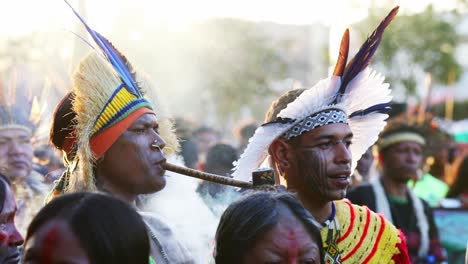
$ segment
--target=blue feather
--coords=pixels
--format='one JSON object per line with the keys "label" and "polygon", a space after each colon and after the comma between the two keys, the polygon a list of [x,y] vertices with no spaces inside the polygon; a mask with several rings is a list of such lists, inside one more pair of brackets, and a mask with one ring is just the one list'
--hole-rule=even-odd
{"label": "blue feather", "polygon": [[120,52],[116,50],[108,40],[100,34],[89,27],[85,21],[71,5],[67,0],[64,0],[83,24],[95,42],[104,54],[104,55],[119,75],[130,93],[134,94],[135,96],[142,97],[142,96],[134,79],[131,72],[128,68],[125,62],[125,59],[121,56]]}

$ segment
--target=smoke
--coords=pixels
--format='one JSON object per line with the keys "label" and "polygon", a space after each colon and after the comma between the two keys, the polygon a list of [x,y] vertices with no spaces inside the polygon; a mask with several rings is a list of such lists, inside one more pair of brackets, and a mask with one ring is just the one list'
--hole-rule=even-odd
{"label": "smoke", "polygon": [[[196,263],[211,263],[215,232],[219,221],[220,214],[235,197],[230,195],[226,196],[222,201],[216,201],[216,210],[212,211],[195,190],[198,186],[199,180],[171,172],[166,172],[167,178],[167,183],[165,189],[144,199],[142,207],[144,211],[152,212],[165,219],[168,224],[174,228],[174,232],[179,239],[187,248],[194,258]],[[168,158],[168,162],[174,164],[183,165],[181,158]]]}

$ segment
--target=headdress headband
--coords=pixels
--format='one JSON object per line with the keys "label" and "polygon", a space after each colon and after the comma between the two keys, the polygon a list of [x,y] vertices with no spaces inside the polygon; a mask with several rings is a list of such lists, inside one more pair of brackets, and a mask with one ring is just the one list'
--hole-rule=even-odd
{"label": "headdress headband", "polygon": [[[281,136],[289,138],[321,126],[333,123],[348,123],[354,136],[350,149],[353,159],[352,167],[354,168],[358,159],[377,139],[378,134],[386,124],[385,120],[388,116],[386,112],[390,111],[390,95],[389,84],[383,83],[384,77],[367,67],[381,40],[385,29],[397,14],[399,7],[395,7],[367,39],[353,59],[347,64],[349,45],[349,30],[345,31],[341,43],[338,59],[332,77],[320,81],[313,87],[306,90],[277,115],[277,120],[263,125],[257,129],[253,137],[249,140],[249,144],[237,163],[234,176],[247,181],[253,171],[266,158],[270,144]],[[335,117],[330,118],[328,123],[311,119],[319,113],[329,111],[333,109],[337,112]],[[303,126],[303,121],[308,118],[312,121],[309,125]],[[303,128],[292,134],[291,129],[296,129],[298,125]],[[342,119],[343,114],[347,117],[347,121]]]}
{"label": "headdress headband", "polygon": [[378,148],[380,151],[392,145],[403,142],[414,142],[423,146],[425,145],[425,140],[422,136],[417,133],[404,131],[404,132],[395,133],[386,137],[381,138],[378,143]]}
{"label": "headdress headband", "polygon": [[[90,145],[95,158],[101,157],[107,150],[128,127],[130,125],[143,114],[148,113],[154,113],[152,105],[144,98],[135,80],[135,74],[131,65],[125,57],[103,36],[89,27],[82,17],[77,13],[69,3],[65,0],[75,14],[83,24],[99,48],[103,56],[107,60],[118,75],[122,83],[116,87],[111,87],[114,91],[110,97],[109,97],[94,121],[94,125],[91,134]],[[110,89],[107,87],[98,87],[102,89]]]}

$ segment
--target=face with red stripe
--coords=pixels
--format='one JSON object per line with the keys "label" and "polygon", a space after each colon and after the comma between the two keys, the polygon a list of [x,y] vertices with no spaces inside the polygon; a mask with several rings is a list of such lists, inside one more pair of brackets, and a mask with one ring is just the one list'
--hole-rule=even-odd
{"label": "face with red stripe", "polygon": [[68,225],[63,220],[53,220],[40,227],[26,242],[24,260],[24,264],[61,264],[65,263],[70,264],[89,264],[90,262],[86,252],[80,243],[80,242]]}
{"label": "face with red stripe", "polygon": [[258,238],[252,247],[247,252],[244,258],[243,264],[265,263],[278,264],[311,264],[320,263],[320,256],[318,242],[314,240],[301,222],[294,216],[290,210],[286,208],[282,208],[278,223],[272,228]]}

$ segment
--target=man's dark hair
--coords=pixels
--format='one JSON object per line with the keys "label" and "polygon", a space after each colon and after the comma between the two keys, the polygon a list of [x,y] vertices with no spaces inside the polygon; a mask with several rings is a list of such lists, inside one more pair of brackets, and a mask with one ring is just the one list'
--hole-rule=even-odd
{"label": "man's dark hair", "polygon": [[232,170],[233,166],[233,162],[238,159],[237,153],[235,148],[229,145],[220,143],[215,145],[208,150],[207,154],[205,167],[205,171],[210,173],[221,174],[228,173]]}
{"label": "man's dark hair", "polygon": [[222,215],[216,232],[214,257],[216,264],[235,264],[242,263],[243,257],[259,237],[276,226],[281,215],[281,206],[286,206],[293,214],[303,224],[310,235],[318,244],[320,253],[321,264],[323,262],[323,250],[321,237],[319,229],[313,217],[300,203],[295,197],[288,193],[284,192],[254,192],[240,199],[229,206]]}
{"label": "man's dark hair", "polygon": [[55,220],[62,220],[66,222],[85,250],[90,260],[90,263],[96,264],[101,263],[126,264],[130,263],[143,264],[147,264],[150,256],[150,249],[146,226],[141,217],[134,209],[122,201],[107,195],[92,193],[75,193],[58,197],[41,209],[31,223],[27,230],[26,243],[39,229],[50,221]]}
{"label": "man's dark hair", "polygon": [[49,134],[49,137],[52,145],[59,150],[63,150],[64,144],[65,139],[73,134],[74,130],[74,121],[76,114],[72,108],[72,102],[74,98],[74,92],[70,92],[63,97],[54,110],[52,122]]}

